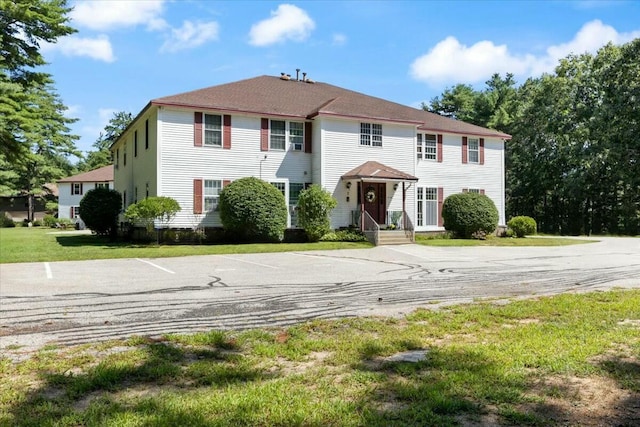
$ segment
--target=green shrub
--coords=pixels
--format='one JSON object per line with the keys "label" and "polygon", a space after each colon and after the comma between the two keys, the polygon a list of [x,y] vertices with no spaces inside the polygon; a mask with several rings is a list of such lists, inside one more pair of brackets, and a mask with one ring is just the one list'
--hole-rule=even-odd
{"label": "green shrub", "polygon": [[49,215],[49,214],[44,216],[42,221],[44,226],[48,227],[53,228],[55,227],[57,222],[58,222],[57,217],[56,219],[53,215]]}
{"label": "green shrub", "polygon": [[0,216],[0,227],[3,228],[12,228],[16,226],[15,222],[5,213],[1,211]]}
{"label": "green shrub", "polygon": [[532,218],[527,216],[517,216],[510,219],[507,224],[510,230],[512,230],[516,237],[521,238],[527,235],[532,235],[536,234],[537,229],[537,225],[536,221]]}
{"label": "green shrub", "polygon": [[332,231],[326,234],[320,238],[320,241],[339,242],[362,242],[367,241],[366,237],[361,231],[357,230],[347,229],[349,230],[342,230]]}
{"label": "green shrub", "polygon": [[499,218],[499,213],[494,203],[488,196],[475,193],[460,193],[451,195],[445,199],[442,209],[442,214],[445,229],[454,233],[457,238],[470,238],[475,234],[479,236],[494,232],[497,226]]}
{"label": "green shrub", "polygon": [[87,227],[99,235],[108,235],[115,237],[117,230],[117,221],[122,205],[122,201],[120,193],[115,190],[106,188],[96,188],[88,191],[81,200],[79,205],[80,217]]}
{"label": "green shrub", "polygon": [[333,198],[329,192],[318,185],[315,184],[300,192],[298,203],[298,223],[305,231],[310,242],[318,242],[323,236],[331,231],[330,222],[330,211],[337,206],[337,201]]}
{"label": "green shrub", "polygon": [[234,181],[223,189],[220,195],[219,206],[220,216],[224,229],[237,240],[244,241],[265,241],[270,242],[279,241],[283,239],[287,223],[287,206],[283,195],[276,187],[262,180],[252,177],[248,177]]}

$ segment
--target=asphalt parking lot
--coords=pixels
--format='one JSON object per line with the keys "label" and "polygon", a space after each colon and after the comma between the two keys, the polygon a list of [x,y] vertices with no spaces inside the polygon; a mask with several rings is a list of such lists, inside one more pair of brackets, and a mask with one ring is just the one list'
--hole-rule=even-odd
{"label": "asphalt parking lot", "polygon": [[259,254],[196,256],[177,258],[101,260],[0,265],[0,349],[10,346],[32,349],[49,343],[74,344],[138,335],[155,336],[167,333],[188,333],[216,328],[229,329],[287,325],[310,319],[370,315],[399,316],[421,307],[430,307],[488,299],[529,298],[566,292],[582,292],[615,288],[640,288],[640,238],[598,238],[598,243],[559,247],[429,247],[417,245],[386,246],[367,249]]}

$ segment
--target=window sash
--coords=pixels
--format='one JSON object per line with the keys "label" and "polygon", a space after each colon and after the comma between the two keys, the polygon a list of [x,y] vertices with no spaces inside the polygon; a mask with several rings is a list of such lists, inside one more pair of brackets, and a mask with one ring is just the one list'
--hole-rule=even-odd
{"label": "window sash", "polygon": [[74,195],[81,195],[82,193],[82,187],[80,183],[73,183],[72,186],[73,186],[72,193]]}
{"label": "window sash", "polygon": [[222,146],[222,116],[216,115],[204,114],[204,123],[203,127],[204,137],[204,145],[215,146]]}
{"label": "window sash", "polygon": [[285,150],[286,142],[286,121],[270,120],[270,150]]}
{"label": "window sash", "polygon": [[468,141],[468,162],[471,163],[479,163],[479,140],[476,138],[469,138]]}
{"label": "window sash", "polygon": [[382,147],[382,124],[360,123],[360,145],[369,146],[373,146]]}
{"label": "window sash", "polygon": [[438,189],[435,187],[417,187],[417,226],[438,226]]}
{"label": "window sash", "polygon": [[203,202],[204,211],[213,211],[217,209],[219,200],[219,196],[222,189],[222,180],[204,180]]}
{"label": "window sash", "polygon": [[291,145],[291,149],[295,151],[302,151],[304,144],[304,124],[301,122],[289,122],[289,140]]}

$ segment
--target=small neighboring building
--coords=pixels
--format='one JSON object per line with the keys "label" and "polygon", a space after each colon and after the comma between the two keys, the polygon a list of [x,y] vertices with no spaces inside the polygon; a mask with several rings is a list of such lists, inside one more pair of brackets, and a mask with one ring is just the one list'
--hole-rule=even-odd
{"label": "small neighboring building", "polygon": [[58,202],[58,217],[80,221],[81,228],[84,228],[79,216],[79,205],[81,200],[86,192],[92,189],[102,187],[112,189],[114,188],[114,172],[113,165],[108,165],[91,171],[82,173],[69,177],[58,180],[58,191],[59,195]]}
{"label": "small neighboring building", "polygon": [[0,196],[0,215],[4,215],[15,222],[36,220],[41,221],[47,213],[45,206],[48,201],[56,201],[58,197],[58,190],[56,184],[48,183],[43,185],[39,194],[33,197],[32,202],[33,211],[31,216],[29,212],[29,196],[23,193],[5,196]]}

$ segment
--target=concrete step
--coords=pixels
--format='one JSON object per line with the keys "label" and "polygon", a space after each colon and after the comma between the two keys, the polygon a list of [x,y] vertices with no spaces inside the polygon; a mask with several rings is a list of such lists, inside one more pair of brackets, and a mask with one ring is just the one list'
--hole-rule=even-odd
{"label": "concrete step", "polygon": [[389,245],[408,244],[412,243],[411,239],[406,235],[404,231],[393,231],[381,230],[378,235],[378,245]]}

